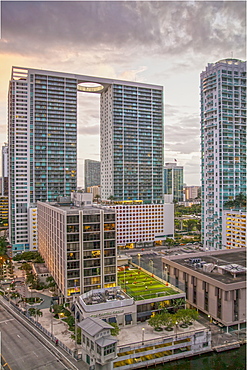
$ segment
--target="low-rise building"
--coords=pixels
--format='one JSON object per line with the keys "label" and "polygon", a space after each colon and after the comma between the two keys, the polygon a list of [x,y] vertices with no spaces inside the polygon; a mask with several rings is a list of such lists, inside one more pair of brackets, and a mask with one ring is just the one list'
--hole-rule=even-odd
{"label": "low-rise building", "polygon": [[222,217],[222,244],[224,248],[228,249],[235,248],[239,248],[243,247],[246,248],[246,211],[236,210],[224,210]]}
{"label": "low-rise building", "polygon": [[45,264],[39,263],[33,263],[32,266],[33,273],[36,275],[41,283],[47,284],[47,278],[51,276],[49,271]]}
{"label": "low-rise building", "polygon": [[87,318],[78,324],[81,329],[82,341],[82,360],[84,363],[84,369],[107,370],[113,369],[113,361],[117,355],[117,339],[112,336],[111,333],[112,326],[100,319],[94,318]]}
{"label": "low-rise building", "polygon": [[163,264],[163,269],[168,280],[176,285],[180,282],[184,284],[187,301],[190,305],[196,308],[207,315],[211,320],[215,320],[225,326],[227,331],[231,329],[243,329],[246,325],[246,255],[245,250],[234,249],[230,250],[224,250],[212,252],[194,253],[189,255],[167,256],[162,258]]}

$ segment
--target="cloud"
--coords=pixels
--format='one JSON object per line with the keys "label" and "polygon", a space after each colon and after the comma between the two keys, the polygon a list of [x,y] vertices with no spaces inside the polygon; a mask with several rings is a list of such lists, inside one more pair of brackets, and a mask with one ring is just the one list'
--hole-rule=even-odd
{"label": "cloud", "polygon": [[[229,53],[234,45],[242,52],[245,47],[245,2],[191,2],[162,1],[158,2],[131,2],[121,1],[113,2],[109,1],[103,2],[94,1],[68,2],[52,2],[46,1],[42,2],[16,2],[2,2],[2,34],[3,40],[0,47],[7,52],[31,53],[35,52],[40,55],[45,54],[53,48],[62,54],[68,48],[75,53],[89,46],[96,52],[100,49],[105,55],[126,48],[130,49],[137,48],[135,53],[139,54],[151,49],[153,54],[162,55],[168,52],[177,55],[181,54],[187,50],[202,53],[209,49],[219,48]],[[27,40],[24,44],[23,39]]]}

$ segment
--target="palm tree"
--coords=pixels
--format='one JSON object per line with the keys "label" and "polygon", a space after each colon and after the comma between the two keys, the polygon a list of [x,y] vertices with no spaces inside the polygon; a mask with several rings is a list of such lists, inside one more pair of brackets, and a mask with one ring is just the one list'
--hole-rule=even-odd
{"label": "palm tree", "polygon": [[42,317],[43,315],[42,311],[39,309],[32,307],[33,308],[29,308],[28,313],[29,311],[30,316],[35,316],[36,318],[37,323],[38,321],[38,317]]}

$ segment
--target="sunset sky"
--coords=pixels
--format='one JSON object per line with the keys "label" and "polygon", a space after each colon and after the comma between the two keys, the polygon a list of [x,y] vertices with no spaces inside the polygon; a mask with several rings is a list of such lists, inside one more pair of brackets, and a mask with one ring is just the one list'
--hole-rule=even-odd
{"label": "sunset sky", "polygon": [[[2,36],[0,43],[0,146],[7,140],[7,95],[12,66],[17,66],[73,73],[141,82],[164,86],[165,96],[165,162],[177,160],[178,165],[184,165],[185,181],[188,185],[200,185],[200,99],[199,95],[200,73],[208,63],[231,57],[246,60],[246,3],[242,1],[187,1],[137,1],[89,1],[68,2],[64,1],[49,2],[27,1],[2,1]],[[79,100],[78,135],[78,186],[83,185],[83,160],[87,158],[99,160],[99,103],[98,96],[80,94]]]}

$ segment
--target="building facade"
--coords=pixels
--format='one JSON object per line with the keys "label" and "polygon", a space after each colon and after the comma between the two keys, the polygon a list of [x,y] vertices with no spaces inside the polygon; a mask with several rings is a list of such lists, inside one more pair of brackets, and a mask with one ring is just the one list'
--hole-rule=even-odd
{"label": "building facade", "polygon": [[108,207],[114,209],[116,213],[117,245],[121,247],[132,244],[136,245],[137,244],[144,245],[144,243],[151,243],[163,241],[168,237],[169,238],[174,237],[174,204],[148,204],[129,202],[118,202],[121,204],[111,205]]}
{"label": "building facade", "polygon": [[115,200],[123,201],[126,200],[142,200],[148,203],[162,203],[163,197],[163,148],[164,144],[163,111],[163,87],[131,82],[115,81],[102,92],[100,105],[101,115],[101,126],[100,130],[101,150],[101,196],[102,200],[106,200],[113,196]]}
{"label": "building facade", "polygon": [[171,256],[162,257],[163,266],[163,270],[168,277],[168,281],[177,282],[184,283],[187,303],[204,313],[210,318],[220,323],[227,328],[227,331],[233,328],[241,329],[246,327],[246,254],[244,250],[234,249],[233,250],[217,251],[213,252],[194,253],[189,255]]}
{"label": "building facade", "polygon": [[184,189],[185,201],[192,200],[197,199],[195,198],[200,198],[201,194],[201,187],[199,186],[184,186]]}
{"label": "building facade", "polygon": [[6,142],[2,148],[2,196],[8,196],[8,146]]}
{"label": "building facade", "polygon": [[100,186],[100,161],[97,161],[89,159],[85,159],[84,168],[84,184],[85,190],[87,193],[87,188],[93,186]]}
{"label": "building facade", "polygon": [[175,201],[178,202],[182,202],[183,200],[183,167],[181,166],[177,166],[177,165],[176,161],[175,163],[166,163],[164,167],[164,187],[165,201],[167,202],[171,202]]}
{"label": "building facade", "polygon": [[232,200],[241,193],[246,194],[246,62],[235,59],[225,59],[218,62],[209,64],[201,74],[201,167],[202,189],[202,241],[205,249],[214,250],[222,249],[222,213],[224,209],[224,205],[227,201]]}
{"label": "building facade", "polygon": [[[14,253],[29,249],[30,245],[28,230],[28,208],[38,201],[56,201],[57,196],[69,196],[71,192],[76,190],[77,176],[77,92],[97,93],[101,95],[100,112],[101,160],[101,167],[102,199],[107,199],[111,196],[118,200],[133,199],[140,199],[149,203],[162,203],[163,197],[163,183],[162,179],[163,157],[163,88],[159,86],[79,75],[41,70],[13,67],[9,89],[8,140],[9,151],[8,155],[9,169],[10,240]],[[97,87],[90,87],[89,83],[97,84]]]}
{"label": "building facade", "polygon": [[224,210],[222,218],[222,242],[223,248],[229,249],[236,248],[246,248],[246,212],[239,210]]}
{"label": "building facade", "polygon": [[39,227],[38,234],[39,251],[44,259],[47,266],[57,284],[60,291],[66,299],[76,294],[80,294],[93,289],[108,288],[116,286],[117,277],[116,272],[115,211],[94,207],[74,206],[69,203],[59,203],[55,204],[38,202],[38,223]]}
{"label": "building facade", "polygon": [[2,225],[1,226],[7,229],[8,225],[8,196],[0,196],[0,220],[2,221]]}
{"label": "building facade", "polygon": [[13,67],[9,90],[9,117],[8,134],[9,156],[9,191],[10,211],[9,224],[10,240],[14,252],[30,249],[30,245],[28,229],[28,210],[31,204],[41,201],[55,201],[59,195],[70,195],[72,190],[76,190],[77,172],[77,81],[74,76],[39,70],[35,70]]}

